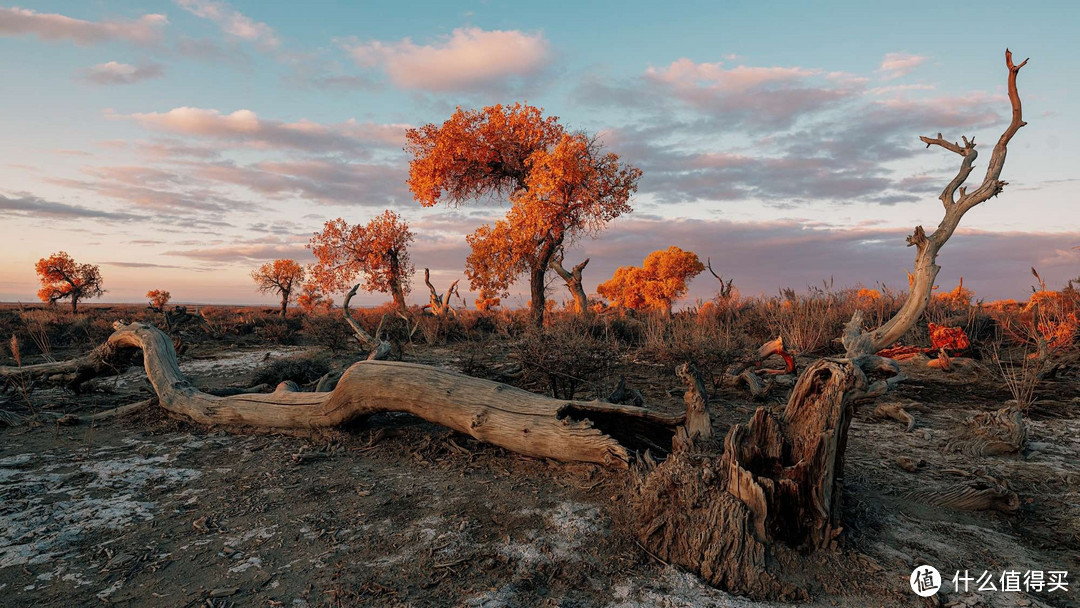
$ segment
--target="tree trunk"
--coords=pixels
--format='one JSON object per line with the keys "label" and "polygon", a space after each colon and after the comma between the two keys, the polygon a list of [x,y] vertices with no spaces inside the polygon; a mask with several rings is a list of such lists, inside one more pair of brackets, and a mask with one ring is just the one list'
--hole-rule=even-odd
{"label": "tree trunk", "polygon": [[[382,412],[404,412],[520,454],[556,460],[593,463],[625,469],[635,451],[667,451],[675,428],[683,423],[685,416],[664,414],[633,406],[552,399],[510,386],[418,364],[382,361],[360,361],[346,370],[331,393],[296,392],[285,385],[270,393],[216,397],[200,391],[189,383],[180,372],[171,339],[155,327],[139,323],[120,326],[90,359],[106,359],[125,349],[142,349],[146,372],[163,408],[199,423],[246,426],[268,429],[300,430],[338,426],[366,415]],[[62,363],[14,368],[14,372],[33,376],[43,370],[60,369]],[[13,368],[0,368],[0,374],[9,375]]]}
{"label": "tree trunk", "polygon": [[288,291],[282,292],[282,298],[280,312],[282,318],[285,318],[287,313],[287,306],[290,294]]}
{"label": "tree trunk", "polygon": [[78,296],[72,291],[71,300],[71,310],[73,314],[77,314],[77,310]]}
{"label": "tree trunk", "polygon": [[797,383],[783,412],[779,417],[760,407],[747,424],[735,424],[727,433],[721,454],[707,441],[675,453],[643,478],[636,500],[638,515],[636,533],[641,543],[660,558],[695,571],[712,584],[734,592],[755,597],[803,598],[797,576],[787,577],[783,567],[772,568],[774,557],[830,547],[841,529],[839,522],[845,447],[854,402],[867,394],[870,386],[860,365],[844,359],[821,359],[810,366]]}
{"label": "tree trunk", "polygon": [[546,265],[531,270],[530,279],[531,300],[530,301],[530,314],[533,324],[537,327],[542,327],[544,322],[544,318],[546,311],[546,298],[545,289],[546,269]]}
{"label": "tree trunk", "polygon": [[391,291],[393,299],[393,305],[401,313],[407,313],[408,309],[404,293],[400,281],[396,279],[391,279]]}

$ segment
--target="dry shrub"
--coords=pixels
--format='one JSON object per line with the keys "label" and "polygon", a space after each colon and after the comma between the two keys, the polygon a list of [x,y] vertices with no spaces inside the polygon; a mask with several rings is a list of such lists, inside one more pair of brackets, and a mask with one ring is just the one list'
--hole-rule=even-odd
{"label": "dry shrub", "polygon": [[336,354],[349,350],[353,343],[353,332],[341,314],[318,314],[307,316],[303,321],[301,330],[311,343],[329,349],[331,353]]}
{"label": "dry shrub", "polygon": [[591,326],[583,320],[573,317],[561,317],[543,329],[532,328],[524,332],[513,348],[512,354],[521,364],[523,373],[520,385],[534,390],[547,389],[554,398],[573,399],[582,388],[586,388],[591,396],[600,399],[606,398],[614,386],[612,369],[621,356],[617,341],[610,339],[602,325]]}
{"label": "dry shrub", "polygon": [[791,352],[801,354],[810,354],[824,351],[832,345],[832,341],[841,334],[843,325],[851,318],[846,307],[840,305],[842,298],[830,289],[811,287],[806,294],[800,294],[789,288],[782,289],[780,297],[771,298],[762,303],[766,310],[768,326],[774,336],[778,335],[782,337],[786,346]]}
{"label": "dry shrub", "polygon": [[252,323],[259,338],[269,343],[276,344],[288,344],[292,342],[295,333],[293,325],[295,321],[276,315],[271,315],[263,314],[252,319]]}
{"label": "dry shrub", "polygon": [[703,314],[700,308],[693,308],[677,313],[669,319],[657,312],[642,314],[639,320],[641,337],[638,356],[674,367],[683,363],[692,363],[707,377],[717,376],[736,359],[737,355],[747,342],[737,331],[734,317],[726,315],[719,309],[709,307]]}

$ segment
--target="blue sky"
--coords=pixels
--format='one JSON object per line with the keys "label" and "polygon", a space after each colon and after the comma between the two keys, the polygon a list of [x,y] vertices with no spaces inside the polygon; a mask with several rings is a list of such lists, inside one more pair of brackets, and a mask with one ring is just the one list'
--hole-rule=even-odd
{"label": "blue sky", "polygon": [[[402,134],[405,126],[444,121],[456,105],[472,107],[523,100],[542,106],[572,128],[599,133],[608,147],[645,171],[633,214],[618,220],[598,238],[578,243],[567,258],[590,256],[587,289],[654,250],[677,244],[708,257],[747,294],[774,293],[782,286],[802,287],[833,275],[840,285],[902,285],[912,257],[902,238],[917,223],[933,226],[941,218],[937,194],[958,167],[952,154],[923,148],[918,135],[977,136],[985,161],[1006,120],[1004,47],[1032,60],[1019,77],[1027,125],[1013,141],[1003,177],[1011,184],[1003,195],[973,210],[939,259],[943,286],[964,279],[982,297],[1023,297],[1031,282],[1027,267],[1035,265],[1053,286],[1080,275],[1077,172],[1078,4],[797,2],[621,3],[285,3],[178,0],[174,2],[0,3],[0,120],[4,135],[0,153],[0,300],[33,300],[33,261],[58,249],[102,266],[108,301],[139,301],[147,288],[168,288],[177,300],[231,303],[262,302],[246,273],[275,256],[310,260],[303,245],[323,221],[340,216],[361,223],[388,207],[407,215],[418,235],[413,259],[444,285],[462,276],[466,233],[502,212],[497,206],[421,209],[408,196]],[[699,277],[690,297],[708,297],[714,286]],[[562,286],[552,283],[552,296],[565,298]]]}

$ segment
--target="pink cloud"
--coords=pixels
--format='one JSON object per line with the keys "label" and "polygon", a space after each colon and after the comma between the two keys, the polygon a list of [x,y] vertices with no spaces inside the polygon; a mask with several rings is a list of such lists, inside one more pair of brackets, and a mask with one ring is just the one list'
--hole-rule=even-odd
{"label": "pink cloud", "polygon": [[529,34],[514,30],[483,30],[479,28],[460,28],[438,43],[429,45],[417,45],[407,38],[397,42],[386,43],[379,41],[347,44],[346,48],[357,64],[369,68],[381,67],[395,84],[403,88],[436,92],[465,91],[496,86],[509,79],[537,76],[553,61],[549,42],[540,34]]}
{"label": "pink cloud", "polygon": [[253,43],[265,50],[277,48],[281,43],[274,30],[265,23],[255,21],[223,2],[218,2],[211,0],[176,0],[176,4],[196,16],[214,21],[227,35]]}
{"label": "pink cloud", "polygon": [[69,41],[82,45],[87,45],[110,40],[121,40],[143,45],[155,43],[161,39],[163,27],[168,23],[167,16],[159,14],[147,14],[135,20],[108,20],[95,22],[71,18],[64,15],[53,13],[41,13],[28,9],[0,7],[0,35],[33,35],[45,41]]}
{"label": "pink cloud", "polygon": [[883,80],[891,80],[906,75],[925,62],[928,58],[924,56],[905,53],[888,53],[885,56],[879,68]]}
{"label": "pink cloud", "polygon": [[240,109],[226,115],[215,109],[179,107],[166,112],[136,113],[127,116],[146,128],[182,135],[202,137],[225,141],[230,141],[257,148],[281,149],[286,148],[322,152],[349,151],[364,152],[367,147],[400,148],[404,143],[404,134],[409,125],[361,123],[351,119],[342,123],[327,125],[306,120],[289,123],[261,118],[252,110]]}
{"label": "pink cloud", "polygon": [[779,82],[789,82],[819,74],[821,70],[812,70],[796,67],[755,67],[739,66],[725,70],[722,63],[696,63],[683,57],[664,68],[647,68],[646,77],[654,81],[674,86],[680,90],[693,91],[703,90],[722,91],[726,93],[738,93],[770,83]]}
{"label": "pink cloud", "polygon": [[724,63],[699,63],[683,58],[663,67],[650,67],[640,76],[625,83],[586,75],[576,93],[578,98],[590,103],[609,105],[613,103],[632,108],[657,111],[667,117],[681,106],[694,110],[710,118],[727,131],[734,127],[773,130],[787,128],[800,118],[859,96],[865,88],[866,80],[841,72],[828,72],[816,68],[769,66],[744,66],[726,67]]}
{"label": "pink cloud", "polygon": [[103,85],[134,84],[145,80],[162,77],[163,73],[162,67],[156,64],[136,65],[127,64],[114,61],[98,64],[86,70],[85,76],[87,80],[93,83]]}

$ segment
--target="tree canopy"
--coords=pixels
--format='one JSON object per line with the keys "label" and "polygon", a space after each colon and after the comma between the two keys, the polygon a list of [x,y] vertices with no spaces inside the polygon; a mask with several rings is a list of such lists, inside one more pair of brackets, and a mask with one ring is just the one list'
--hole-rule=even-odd
{"label": "tree canopy", "polygon": [[295,289],[304,279],[306,273],[304,267],[292,259],[279,259],[266,263],[251,273],[259,291],[265,293],[275,293],[281,296],[281,303],[280,314],[285,317],[288,304],[292,297]]}
{"label": "tree canopy", "polygon": [[689,280],[704,271],[705,267],[695,253],[683,250],[675,245],[665,250],[658,250],[651,253],[646,257],[641,267],[627,266],[618,268],[611,279],[599,285],[597,290],[600,295],[610,300],[613,306],[637,310],[658,310],[670,315],[673,303],[687,293]]}
{"label": "tree canopy", "polygon": [[481,227],[467,237],[471,250],[465,267],[472,289],[484,293],[486,299],[508,295],[508,289],[523,272],[530,274],[531,306],[535,322],[542,323],[545,306],[544,278],[556,253],[582,236],[594,236],[609,221],[631,210],[630,201],[642,171],[621,163],[615,153],[604,153],[598,141],[582,133],[568,133],[555,117],[544,117],[541,109],[520,103],[510,106],[493,105],[480,110],[458,110],[440,126],[432,124],[407,131],[408,149],[412,154],[409,185],[416,199],[424,206],[432,206],[442,201],[455,206],[475,199],[506,197],[511,205],[505,218]]}
{"label": "tree canopy", "polygon": [[396,307],[403,312],[406,308],[405,296],[410,290],[410,279],[415,270],[407,250],[414,237],[406,221],[393,211],[387,210],[364,225],[350,225],[341,218],[326,222],[322,231],[314,234],[309,245],[317,260],[312,269],[312,279],[315,286],[324,293],[346,292],[358,276],[364,276],[363,290],[373,292],[390,293]]}
{"label": "tree canopy", "polygon": [[40,259],[34,266],[42,286],[37,295],[43,301],[52,305],[63,299],[70,299],[73,314],[77,312],[78,302],[83,299],[100,297],[104,292],[100,270],[97,265],[77,263],[67,252],[61,251]]}

